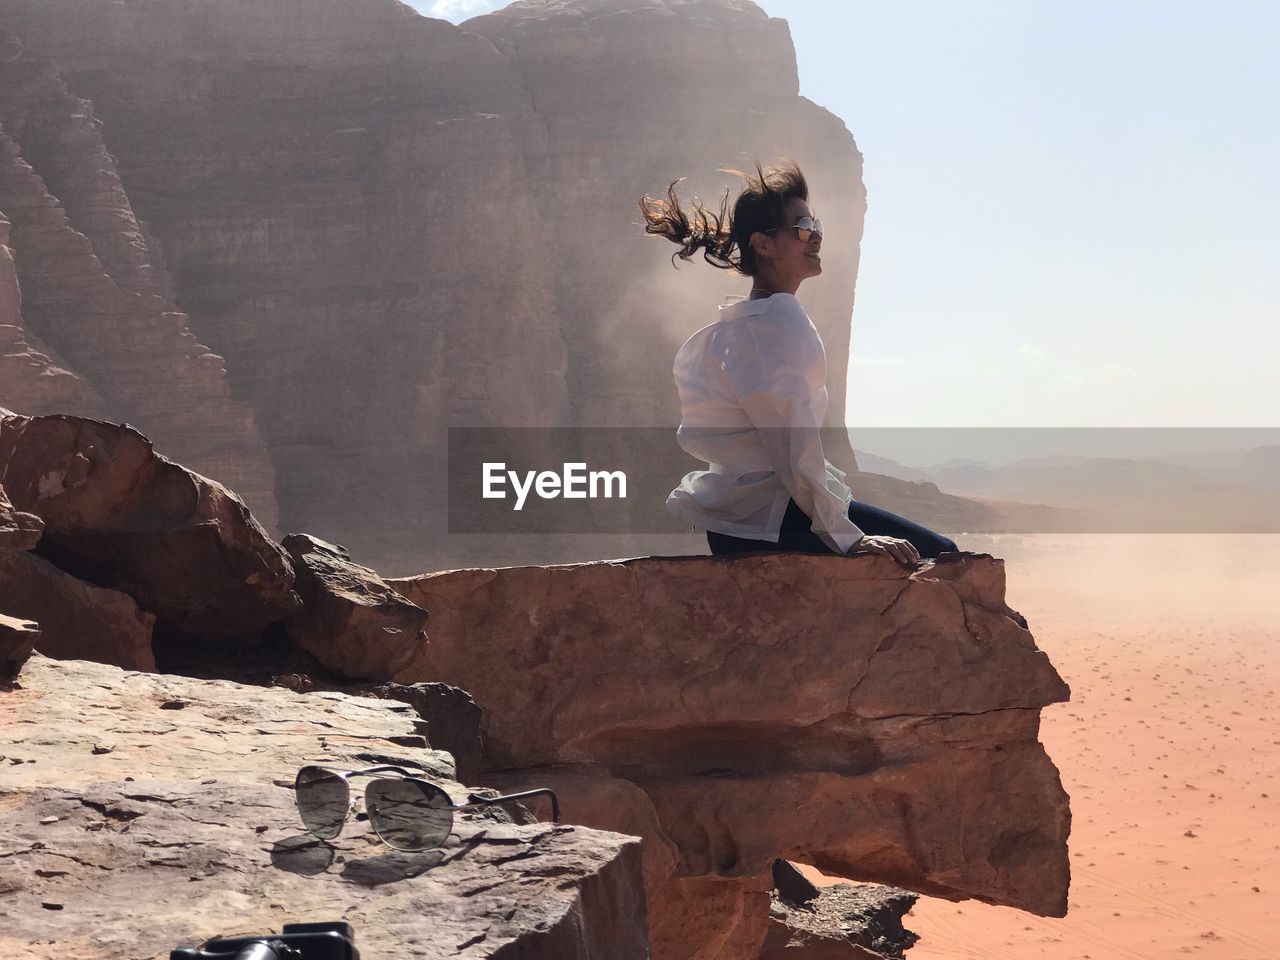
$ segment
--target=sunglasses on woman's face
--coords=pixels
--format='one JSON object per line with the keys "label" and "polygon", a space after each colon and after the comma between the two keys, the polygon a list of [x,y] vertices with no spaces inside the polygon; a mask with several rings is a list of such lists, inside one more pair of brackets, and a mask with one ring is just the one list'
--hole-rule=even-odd
{"label": "sunglasses on woman's face", "polygon": [[799,219],[796,223],[786,227],[775,227],[761,232],[774,232],[784,229],[795,229],[797,238],[802,242],[807,242],[815,233],[820,239],[823,235],[822,220],[807,216]]}
{"label": "sunglasses on woman's face", "polygon": [[[392,766],[381,766],[347,772],[334,771],[317,765],[306,765],[298,771],[295,781],[295,797],[301,820],[308,831],[321,839],[332,840],[340,834],[352,806],[348,780],[354,776],[377,775],[364,790],[365,809],[371,826],[382,841],[398,851],[421,851],[441,846],[452,832],[455,811],[519,800],[537,796],[548,796],[551,803],[553,820],[559,821],[558,801],[554,793],[546,788],[495,797],[484,797],[472,794],[467,804],[455,804],[441,787],[410,775],[406,770]],[[398,777],[378,776],[394,772]]]}

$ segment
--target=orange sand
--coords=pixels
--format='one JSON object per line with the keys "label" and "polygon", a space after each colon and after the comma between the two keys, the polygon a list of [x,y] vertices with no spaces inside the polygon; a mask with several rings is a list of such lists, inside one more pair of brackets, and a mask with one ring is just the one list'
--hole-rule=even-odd
{"label": "orange sand", "polygon": [[1048,535],[1037,537],[961,538],[963,547],[1006,557],[1010,604],[1027,616],[1033,634],[1074,690],[1072,702],[1045,710],[1041,738],[1061,771],[1074,813],[1070,846],[1073,875],[1069,915],[1052,921],[1009,909],[923,898],[906,922],[922,939],[909,953],[911,960],[1023,960],[1027,958],[1110,960],[1261,960],[1280,957],[1280,565],[1280,535]]}

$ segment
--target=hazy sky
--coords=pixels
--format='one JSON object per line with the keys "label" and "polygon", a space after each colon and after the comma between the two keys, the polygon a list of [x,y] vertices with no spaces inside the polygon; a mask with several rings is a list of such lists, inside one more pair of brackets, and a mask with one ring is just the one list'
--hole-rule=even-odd
{"label": "hazy sky", "polygon": [[[1217,4],[1172,0],[756,0],[768,13],[788,19],[797,50],[802,94],[843,118],[863,153],[870,201],[852,341],[848,418],[850,426],[1280,426],[1280,188],[1280,4],[1272,0],[1223,0]],[[457,21],[503,5],[482,0],[414,0],[423,12]]]}

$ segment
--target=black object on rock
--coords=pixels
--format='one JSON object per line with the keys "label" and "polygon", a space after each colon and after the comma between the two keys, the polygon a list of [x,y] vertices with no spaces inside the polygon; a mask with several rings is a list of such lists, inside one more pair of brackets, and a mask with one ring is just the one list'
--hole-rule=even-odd
{"label": "black object on rock", "polygon": [[773,885],[780,898],[789,905],[798,906],[808,903],[818,897],[819,889],[797,869],[795,865],[784,859],[775,859],[772,866]]}
{"label": "black object on rock", "polygon": [[178,948],[170,952],[170,960],[359,960],[359,953],[354,944],[354,932],[351,926],[344,922],[284,924],[282,933],[228,938],[213,938],[199,948]]}

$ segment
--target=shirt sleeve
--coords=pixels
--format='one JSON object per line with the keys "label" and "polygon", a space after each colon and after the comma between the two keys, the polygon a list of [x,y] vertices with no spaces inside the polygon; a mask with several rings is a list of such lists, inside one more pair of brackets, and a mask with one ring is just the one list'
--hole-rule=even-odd
{"label": "shirt sleeve", "polygon": [[743,318],[743,334],[727,358],[724,369],[741,406],[759,432],[777,474],[797,505],[812,519],[811,529],[837,553],[846,553],[864,534],[849,518],[847,488],[829,475],[820,433],[828,402],[825,353],[819,334],[802,312],[770,311],[757,317]]}

